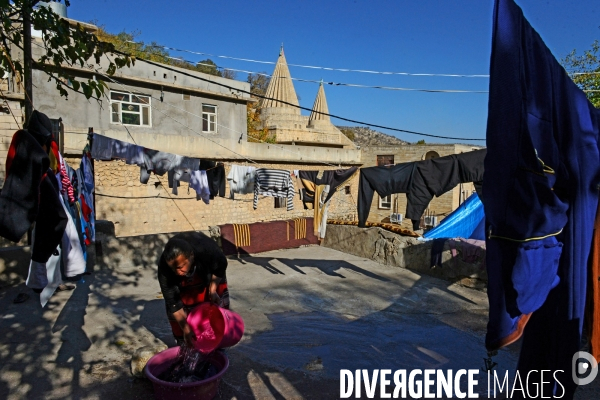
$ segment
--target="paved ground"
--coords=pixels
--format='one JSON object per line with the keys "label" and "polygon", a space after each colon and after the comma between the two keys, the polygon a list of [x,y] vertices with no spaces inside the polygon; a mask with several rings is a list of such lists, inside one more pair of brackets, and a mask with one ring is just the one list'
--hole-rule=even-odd
{"label": "paved ground", "polygon": [[[322,247],[305,248],[270,252],[229,262],[228,273],[233,309],[244,317],[247,332],[239,345],[227,350],[231,365],[220,387],[219,399],[289,399],[293,398],[330,399],[340,397],[339,369],[467,369],[482,368],[485,354],[483,340],[487,315],[486,294],[397,268],[386,267],[370,261]],[[152,399],[153,389],[148,380],[132,378],[129,369],[131,355],[137,348],[159,342],[174,345],[165,316],[152,257],[147,257],[142,247],[129,252],[119,252],[71,292],[56,293],[44,310],[33,298],[19,305],[11,302],[20,291],[30,292],[22,285],[0,289],[0,398],[13,399]],[[501,372],[516,365],[516,349],[503,350],[495,359]],[[482,383],[479,393],[486,392]]]}

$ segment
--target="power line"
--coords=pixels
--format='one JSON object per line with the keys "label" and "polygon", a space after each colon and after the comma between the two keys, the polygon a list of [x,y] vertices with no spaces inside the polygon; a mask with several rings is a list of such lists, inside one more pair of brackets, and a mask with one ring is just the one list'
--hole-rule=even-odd
{"label": "power line", "polygon": [[[199,80],[220,86],[228,89],[234,91],[247,94],[267,100],[271,100],[307,111],[313,112],[348,122],[394,131],[422,136],[442,139],[472,141],[482,141],[487,139],[451,137],[431,134],[389,127],[382,125],[374,124],[347,118],[328,113],[321,112],[277,99],[254,93],[222,83],[191,74],[181,70],[176,70],[164,64],[158,63],[138,57],[137,59],[160,68],[162,68]],[[128,54],[122,53],[120,53],[126,55]]]}
{"label": "power line", "polygon": [[[157,108],[150,103],[150,107],[160,112],[191,131],[229,151],[237,155],[246,159],[247,161],[258,165],[259,163],[238,153],[231,149],[209,138],[193,129],[189,126],[177,120],[168,114]],[[208,119],[173,105],[167,102],[162,101],[162,103],[179,110],[199,118],[204,121],[208,121]],[[96,71],[97,73],[103,75],[114,83],[119,85],[123,90],[132,95],[134,94],[130,91],[122,84],[111,77],[97,70]],[[334,167],[339,167],[339,164],[337,165],[322,161],[312,160],[303,160],[306,161],[310,161]],[[294,154],[298,154],[282,146],[274,144],[268,144]],[[230,130],[235,133],[239,133],[243,135],[243,133],[217,123],[217,126]],[[342,199],[337,199],[340,201],[349,204],[356,208],[353,197],[351,197],[353,203],[351,203]],[[127,131],[129,135],[136,145],[135,140],[125,125],[123,125]],[[175,204],[187,220],[187,218],[181,209]],[[175,201],[167,191],[167,195],[174,201]],[[155,100],[159,100],[152,96],[149,96]],[[194,228],[190,221],[187,222]],[[158,180],[164,188],[160,179]],[[161,199],[165,197],[157,197]],[[260,140],[258,140],[261,142],[266,143]]]}
{"label": "power line", "polygon": [[[251,163],[257,164],[259,163],[236,152],[233,150],[219,143],[199,132],[182,122],[177,120],[170,115],[150,104],[152,108],[183,126],[194,133],[202,137],[244,159]],[[164,101],[161,101],[161,103],[193,116],[201,119],[204,121],[208,121],[208,119],[202,116],[193,113]],[[96,71],[110,80],[114,83],[119,85],[123,90],[132,95],[134,94],[126,88],[125,85],[117,81],[113,78],[101,72]],[[240,134],[240,137],[247,136],[244,132],[233,129],[218,123],[216,125],[220,127],[231,131],[237,134]],[[276,147],[295,155],[298,155],[298,153],[286,148],[283,146],[269,143],[270,146]],[[336,167],[336,165],[324,161],[307,159],[302,161],[308,161],[330,166]],[[160,101],[160,99],[150,96],[154,100]],[[266,143],[266,142],[256,138],[259,142]]]}
{"label": "power line", "polygon": [[[293,64],[287,63],[288,66],[331,71],[347,72],[366,73],[372,74],[391,75],[414,76],[441,77],[452,77],[475,78],[489,78],[489,75],[471,74],[445,74],[423,73],[393,72],[386,72],[369,70],[338,68]],[[175,48],[167,46],[157,45],[146,45],[148,47],[156,47],[181,52],[212,57],[264,64],[269,64],[274,65],[276,62],[234,57],[231,56],[215,55],[208,53]],[[128,42],[141,45],[145,45],[143,43],[130,41]]]}
{"label": "power line", "polygon": [[[313,80],[289,77],[278,77],[281,79],[290,79],[294,81],[322,84],[326,84],[332,86],[339,86],[363,88],[378,89],[396,91],[410,91],[432,93],[466,93],[485,94],[490,92],[488,91],[458,90],[449,89],[425,89],[411,88],[395,87],[376,85],[368,85],[348,83],[317,80]],[[191,61],[178,57],[167,57],[167,58],[189,63],[193,65],[199,65],[217,68],[219,69],[252,74],[273,78],[273,76],[265,73],[218,66],[219,65],[208,64],[199,62],[195,63]]]}

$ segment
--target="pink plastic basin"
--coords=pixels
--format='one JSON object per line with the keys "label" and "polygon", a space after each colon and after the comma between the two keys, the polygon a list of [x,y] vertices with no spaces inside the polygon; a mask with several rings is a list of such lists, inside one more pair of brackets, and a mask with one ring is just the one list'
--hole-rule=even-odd
{"label": "pink plastic basin", "polygon": [[206,302],[199,305],[191,310],[187,318],[187,322],[194,331],[197,339],[194,346],[202,353],[207,354],[219,348],[230,347],[238,343],[241,339],[244,332],[244,322],[240,315],[234,312]]}
{"label": "pink plastic basin", "polygon": [[201,381],[189,383],[174,383],[163,381],[156,377],[168,369],[176,360],[179,347],[174,347],[163,351],[153,356],[147,363],[145,369],[145,373],[148,378],[153,383],[155,398],[158,400],[185,400],[189,399],[200,400],[211,400],[217,395],[220,379],[227,369],[229,365],[228,357],[221,352],[216,352],[211,355],[210,362],[217,368],[218,372],[215,376]]}

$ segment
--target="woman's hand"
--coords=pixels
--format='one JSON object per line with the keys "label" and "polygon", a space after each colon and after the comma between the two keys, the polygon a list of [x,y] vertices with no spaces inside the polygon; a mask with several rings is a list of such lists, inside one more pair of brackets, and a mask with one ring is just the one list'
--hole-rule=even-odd
{"label": "woman's hand", "polygon": [[194,348],[194,344],[197,339],[195,334],[191,327],[186,323],[184,327],[183,328],[183,334],[185,343],[188,348]]}
{"label": "woman's hand", "polygon": [[209,300],[211,304],[219,305],[221,303],[221,299],[219,295],[217,294],[216,290],[214,291],[210,291],[209,294]]}

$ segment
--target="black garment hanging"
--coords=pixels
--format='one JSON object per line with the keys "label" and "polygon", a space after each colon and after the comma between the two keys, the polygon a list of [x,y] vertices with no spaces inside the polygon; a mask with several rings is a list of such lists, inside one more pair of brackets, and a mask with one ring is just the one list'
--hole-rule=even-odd
{"label": "black garment hanging", "polygon": [[25,130],[19,130],[13,136],[8,152],[6,170],[6,180],[0,196],[0,236],[17,243],[30,227],[37,217],[40,197],[40,185],[43,176],[49,168],[49,157],[35,138]]}
{"label": "black garment hanging", "polygon": [[303,170],[299,171],[299,176],[304,187],[302,190],[302,198],[306,208],[306,204],[314,204],[314,194],[315,186],[324,185],[329,185],[330,187],[329,193],[324,202],[326,203],[335,193],[339,187],[351,178],[358,168],[359,167],[351,167],[347,169],[342,169],[321,171],[315,170],[305,171]]}
{"label": "black garment hanging", "polygon": [[407,193],[410,188],[413,174],[415,169],[415,163],[403,163],[388,167],[383,166],[379,167],[360,168],[359,192],[357,208],[358,210],[358,227],[365,227],[375,190],[381,197],[397,193]]}
{"label": "black garment hanging", "polygon": [[49,169],[47,174],[40,184],[40,196],[39,211],[35,222],[36,224],[34,240],[31,259],[36,262],[42,263],[46,263],[61,241],[68,222],[68,218],[59,198],[58,182],[53,172]]}
{"label": "black garment hanging", "polygon": [[199,170],[206,170],[208,185],[209,185],[210,197],[212,199],[216,196],[225,197],[225,169],[223,163],[217,163],[213,161],[201,160]]}
{"label": "black garment hanging", "polygon": [[459,154],[455,154],[437,158],[416,162],[416,169],[407,196],[407,203],[406,218],[413,220],[413,229],[418,229],[418,224],[425,210],[434,196],[438,197],[451,190],[461,183],[474,182],[478,194],[482,199],[481,184],[483,180],[484,160],[487,152],[486,148]]}

